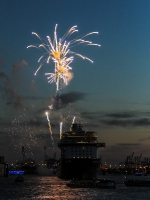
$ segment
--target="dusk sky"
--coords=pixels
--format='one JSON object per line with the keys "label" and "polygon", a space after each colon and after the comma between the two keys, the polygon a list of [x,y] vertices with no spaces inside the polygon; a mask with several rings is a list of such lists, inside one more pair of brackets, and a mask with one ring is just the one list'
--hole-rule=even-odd
{"label": "dusk sky", "polygon": [[[134,152],[137,157],[142,153],[142,158],[146,157],[150,157],[150,95],[150,0],[74,0],[75,1],[68,0],[0,0],[0,7],[0,92],[0,156],[5,155],[5,160],[9,163],[22,158],[21,151],[23,145],[28,156],[37,160],[37,162],[43,159],[44,152],[43,147],[47,146],[47,154],[52,157],[55,151],[58,159],[60,152],[57,147],[57,143],[59,140],[59,124],[63,121],[63,131],[68,130],[74,116],[76,116],[76,121],[83,124],[85,130],[96,131],[98,134],[98,141],[106,143],[106,149],[98,149],[103,163],[116,164],[125,161],[126,157]],[[35,77],[34,74],[39,66],[38,59],[45,50],[34,48],[26,48],[32,44],[40,44],[40,40],[35,36],[30,33],[36,32],[46,40],[47,35],[53,39],[54,29],[56,24],[58,24],[57,32],[58,38],[62,37],[68,29],[77,24],[78,32],[73,34],[70,38],[76,38],[89,32],[98,31],[99,34],[90,35],[86,39],[101,45],[100,47],[96,46],[88,46],[80,45],[72,47],[72,51],[77,52],[88,57],[94,61],[93,63],[76,56],[71,64],[73,76],[68,85],[61,88],[60,95],[60,103],[57,108],[50,110],[49,106],[53,103],[56,93],[56,83],[48,84],[45,72],[54,72],[54,65],[52,61],[49,64],[45,63]],[[51,136],[49,132],[48,123],[45,112],[48,111],[53,134]]]}

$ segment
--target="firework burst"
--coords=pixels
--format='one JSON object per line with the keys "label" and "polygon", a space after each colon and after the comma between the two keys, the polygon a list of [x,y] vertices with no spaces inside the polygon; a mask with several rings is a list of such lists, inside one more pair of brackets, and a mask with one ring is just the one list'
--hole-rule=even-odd
{"label": "firework burst", "polygon": [[73,55],[80,57],[89,61],[93,63],[93,61],[89,58],[80,54],[81,53],[74,52],[70,50],[73,46],[81,44],[93,46],[100,46],[100,45],[84,39],[86,37],[93,34],[98,34],[98,32],[91,32],[87,34],[67,42],[66,39],[70,37],[73,33],[78,32],[77,27],[76,25],[72,27],[66,32],[62,38],[58,39],[57,34],[57,25],[58,27],[57,23],[54,30],[54,37],[53,42],[49,35],[48,37],[47,35],[47,40],[45,40],[36,33],[34,32],[31,33],[33,34],[40,39],[42,43],[38,45],[30,45],[26,48],[32,47],[37,48],[44,48],[45,51],[38,60],[40,64],[38,68],[35,73],[35,76],[45,62],[48,63],[52,60],[54,64],[54,73],[46,73],[44,74],[49,76],[47,78],[49,83],[56,82],[56,89],[59,90],[59,88],[61,80],[63,81],[66,86],[68,83],[68,75],[72,69],[70,65],[73,61],[74,58]]}

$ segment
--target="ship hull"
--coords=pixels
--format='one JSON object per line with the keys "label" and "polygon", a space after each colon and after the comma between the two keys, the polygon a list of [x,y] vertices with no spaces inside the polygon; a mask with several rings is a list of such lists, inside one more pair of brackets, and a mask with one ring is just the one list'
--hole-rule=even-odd
{"label": "ship hull", "polygon": [[60,169],[59,178],[64,179],[71,179],[75,178],[80,179],[92,179],[97,177],[99,171],[100,165],[100,159],[89,159],[75,158],[73,159],[61,159],[60,164]]}

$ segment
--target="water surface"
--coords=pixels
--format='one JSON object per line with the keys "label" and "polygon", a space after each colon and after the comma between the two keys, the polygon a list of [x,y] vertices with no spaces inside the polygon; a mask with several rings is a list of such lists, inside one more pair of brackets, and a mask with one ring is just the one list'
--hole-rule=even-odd
{"label": "water surface", "polygon": [[[125,180],[123,175],[111,176],[103,176],[100,178],[105,178],[117,181],[116,182],[116,189],[110,189],[88,188],[70,188],[66,186],[66,181],[60,179],[56,177],[42,176],[23,175],[25,181],[22,183],[16,183],[15,180],[16,176],[13,175],[6,178],[0,178],[0,200],[26,200],[33,199],[44,200],[42,199],[51,200],[106,200],[146,200],[150,199],[150,187],[128,187],[123,184],[124,179]],[[127,178],[138,178],[133,175]],[[150,179],[150,176],[145,177],[139,178]]]}

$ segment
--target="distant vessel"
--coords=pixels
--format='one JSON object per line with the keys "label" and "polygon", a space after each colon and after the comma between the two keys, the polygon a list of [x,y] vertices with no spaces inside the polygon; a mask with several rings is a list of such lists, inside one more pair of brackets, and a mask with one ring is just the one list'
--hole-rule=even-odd
{"label": "distant vessel", "polygon": [[15,182],[24,182],[24,178],[22,176],[18,176],[15,180]]}
{"label": "distant vessel", "polygon": [[69,183],[65,184],[69,187],[76,188],[102,188],[102,189],[106,188],[106,189],[110,188],[114,189],[116,188],[116,184],[115,181],[114,181],[107,179],[101,179],[85,180],[80,180],[72,179]]}
{"label": "distant vessel", "polygon": [[124,181],[124,184],[127,186],[139,186],[146,187],[150,187],[150,180],[138,180],[134,179],[131,179]]}
{"label": "distant vessel", "polygon": [[91,179],[96,178],[100,168],[101,159],[98,155],[98,148],[101,147],[105,147],[105,143],[99,143],[97,140],[97,133],[96,133],[92,131],[84,131],[81,124],[73,123],[70,128],[70,131],[67,131],[60,135],[60,141],[58,144],[58,146],[61,150],[60,166],[59,177],[63,179],[70,179],[74,178],[81,179]]}

